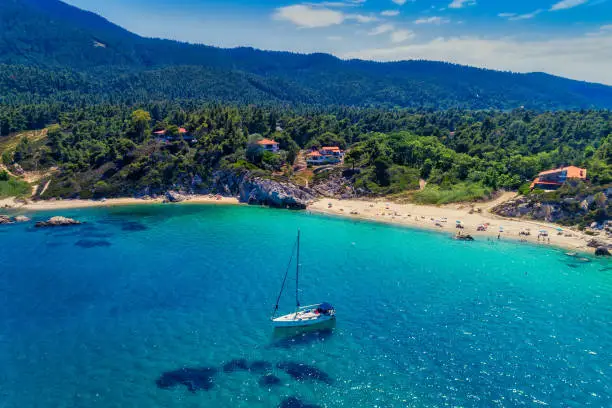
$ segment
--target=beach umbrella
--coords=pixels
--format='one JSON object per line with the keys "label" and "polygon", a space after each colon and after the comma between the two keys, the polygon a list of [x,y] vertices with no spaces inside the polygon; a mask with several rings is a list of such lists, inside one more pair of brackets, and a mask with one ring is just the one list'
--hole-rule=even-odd
{"label": "beach umbrella", "polygon": [[459,220],[456,221],[457,224],[461,224],[463,222]]}
{"label": "beach umbrella", "polygon": [[544,229],[540,230],[539,232],[545,233],[548,231],[546,230],[542,230]]}
{"label": "beach umbrella", "polygon": [[558,229],[557,227],[557,231],[559,232],[562,232],[563,230],[563,229],[559,227]]}

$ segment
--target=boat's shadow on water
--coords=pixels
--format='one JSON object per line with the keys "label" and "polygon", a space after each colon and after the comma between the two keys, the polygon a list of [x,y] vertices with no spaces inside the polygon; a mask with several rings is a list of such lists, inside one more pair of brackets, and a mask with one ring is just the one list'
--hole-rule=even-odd
{"label": "boat's shadow on water", "polygon": [[336,327],[336,320],[334,319],[320,324],[315,327],[293,328],[276,328],[274,329],[270,347],[277,348],[289,348],[298,346],[302,346],[325,342],[332,338]]}

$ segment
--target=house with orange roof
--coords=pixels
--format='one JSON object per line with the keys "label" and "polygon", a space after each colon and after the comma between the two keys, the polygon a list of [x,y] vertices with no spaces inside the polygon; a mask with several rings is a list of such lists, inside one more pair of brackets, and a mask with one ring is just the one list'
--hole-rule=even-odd
{"label": "house with orange roof", "polygon": [[307,164],[313,165],[334,164],[340,163],[344,154],[344,153],[339,147],[335,146],[326,146],[318,150],[314,150],[307,154]]}
{"label": "house with orange roof", "polygon": [[275,153],[279,152],[280,148],[279,147],[279,143],[273,140],[264,138],[256,143],[265,150],[270,152]]}
{"label": "house with orange roof", "polygon": [[169,142],[182,139],[189,142],[197,142],[194,136],[190,135],[188,131],[185,128],[181,127],[178,130],[179,135],[177,136],[168,135],[167,130],[163,129],[162,130],[154,131],[153,133],[158,140],[158,141]]}
{"label": "house with orange roof", "polygon": [[572,179],[581,180],[587,180],[587,170],[585,169],[574,166],[568,166],[560,168],[541,172],[531,185],[531,189],[538,188],[544,190],[556,190],[568,180]]}

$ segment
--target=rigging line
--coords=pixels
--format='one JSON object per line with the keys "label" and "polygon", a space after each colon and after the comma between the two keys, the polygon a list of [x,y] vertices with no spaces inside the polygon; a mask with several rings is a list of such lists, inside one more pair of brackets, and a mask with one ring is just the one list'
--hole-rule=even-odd
{"label": "rigging line", "polygon": [[290,269],[297,245],[297,240],[293,248],[289,262],[287,266],[283,281],[281,287],[281,289],[277,298],[274,310],[272,316],[274,317],[278,309],[280,299],[282,295],[288,275]]}

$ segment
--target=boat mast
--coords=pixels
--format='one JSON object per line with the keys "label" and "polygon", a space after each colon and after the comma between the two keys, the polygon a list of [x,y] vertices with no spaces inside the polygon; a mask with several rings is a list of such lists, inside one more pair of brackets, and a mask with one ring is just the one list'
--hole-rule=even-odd
{"label": "boat mast", "polygon": [[299,278],[300,255],[300,231],[298,228],[297,243],[297,252],[296,273],[296,310],[299,309],[300,305],[298,294]]}

